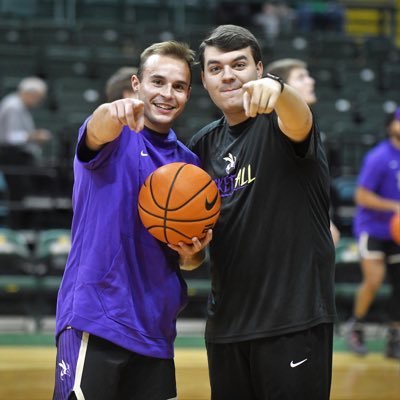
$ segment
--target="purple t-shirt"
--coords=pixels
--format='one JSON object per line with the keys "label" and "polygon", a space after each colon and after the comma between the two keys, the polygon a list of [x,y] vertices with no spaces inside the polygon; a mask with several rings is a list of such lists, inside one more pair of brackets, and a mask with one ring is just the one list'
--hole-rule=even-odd
{"label": "purple t-shirt", "polygon": [[[369,151],[364,160],[363,165],[358,180],[358,185],[385,198],[400,201],[400,150],[395,148],[389,140],[385,140]],[[354,221],[354,234],[358,237],[363,231],[374,237],[381,239],[390,239],[389,222],[393,212],[378,211],[358,206]]]}
{"label": "purple t-shirt", "polygon": [[[74,166],[75,178],[73,196],[72,246],[58,295],[56,322],[56,336],[68,325],[101,337],[122,347],[141,354],[161,358],[173,358],[173,343],[176,336],[176,317],[187,301],[187,288],[179,270],[177,253],[150,235],[141,223],[137,209],[138,193],[147,176],[156,169],[165,164],[178,161],[200,165],[197,156],[179,142],[172,130],[165,136],[145,129],[136,133],[125,127],[118,139],[106,145],[90,162],[81,162],[75,155]],[[79,142],[85,138],[87,119],[79,131]]]}

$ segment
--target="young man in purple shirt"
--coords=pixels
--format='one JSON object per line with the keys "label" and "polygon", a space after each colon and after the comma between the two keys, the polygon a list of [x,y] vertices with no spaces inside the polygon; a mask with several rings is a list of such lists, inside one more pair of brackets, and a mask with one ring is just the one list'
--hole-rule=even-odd
{"label": "young man in purple shirt", "polygon": [[74,166],[75,178],[73,196],[72,246],[58,296],[56,325],[57,351],[54,399],[141,400],[176,398],[175,368],[173,358],[173,344],[176,334],[176,317],[186,302],[186,286],[179,269],[190,269],[202,263],[202,249],[211,241],[212,231],[201,241],[194,237],[192,245],[181,245],[171,248],[152,237],[143,226],[138,216],[137,205],[138,193],[147,176],[161,165],[178,161],[199,165],[198,157],[179,142],[171,127],[174,120],[182,113],[190,94],[193,53],[185,44],[172,41],[152,45],[142,53],[138,74],[132,76],[132,87],[136,97],[122,99],[99,106],[80,128]]}
{"label": "young man in purple shirt", "polygon": [[367,351],[364,340],[362,321],[385,277],[386,271],[392,287],[392,292],[388,313],[391,321],[386,352],[386,356],[400,359],[400,246],[393,241],[389,229],[389,222],[394,213],[400,212],[400,107],[396,112],[389,117],[387,125],[388,138],[380,143],[368,153],[365,159],[359,176],[355,199],[358,206],[354,222],[354,232],[358,240],[363,278],[355,299],[354,312],[347,336],[347,342],[350,349],[360,355],[365,355]]}

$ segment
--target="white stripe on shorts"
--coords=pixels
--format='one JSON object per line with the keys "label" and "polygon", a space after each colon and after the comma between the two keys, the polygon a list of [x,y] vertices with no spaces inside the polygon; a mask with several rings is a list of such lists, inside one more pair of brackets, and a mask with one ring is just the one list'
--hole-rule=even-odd
{"label": "white stripe on shorts", "polygon": [[367,232],[362,232],[360,236],[358,244],[359,248],[360,256],[365,259],[375,259],[382,260],[385,256],[384,252],[378,251],[369,251],[367,245],[369,236]]}
{"label": "white stripe on shorts", "polygon": [[397,264],[399,263],[400,265],[400,254],[396,254],[396,255],[389,256],[387,260],[387,263],[390,264]]}
{"label": "white stripe on shorts", "polygon": [[85,332],[82,333],[82,337],[78,358],[76,368],[75,381],[74,385],[73,390],[77,398],[77,400],[85,400],[85,398],[81,388],[81,381],[83,372],[83,368],[85,360],[88,342],[89,338],[89,334]]}

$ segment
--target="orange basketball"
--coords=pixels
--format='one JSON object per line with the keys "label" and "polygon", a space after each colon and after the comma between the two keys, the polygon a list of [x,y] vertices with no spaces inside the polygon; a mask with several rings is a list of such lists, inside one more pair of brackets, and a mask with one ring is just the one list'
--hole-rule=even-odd
{"label": "orange basketball", "polygon": [[400,213],[395,213],[397,214],[394,214],[390,221],[390,230],[392,238],[396,244],[400,245]]}
{"label": "orange basketball", "polygon": [[166,243],[176,244],[180,241],[191,244],[191,237],[204,238],[208,230],[213,228],[219,216],[221,200],[217,186],[210,176],[202,169],[194,165],[180,162],[175,162],[160,167],[148,176],[139,193],[138,206],[139,215],[148,232],[158,239]]}

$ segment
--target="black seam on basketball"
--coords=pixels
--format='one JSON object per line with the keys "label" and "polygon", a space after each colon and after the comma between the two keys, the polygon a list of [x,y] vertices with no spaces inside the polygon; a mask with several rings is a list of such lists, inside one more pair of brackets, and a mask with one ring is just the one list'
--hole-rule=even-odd
{"label": "black seam on basketball", "polygon": [[176,173],[170,185],[166,201],[164,213],[164,237],[166,242],[169,242],[167,237],[166,226],[168,208],[168,205],[171,195],[174,184],[178,176],[181,171],[187,164],[183,164],[176,172]]}
{"label": "black seam on basketball", "polygon": [[[168,227],[166,228],[177,233],[186,238],[190,240],[191,238],[180,231],[176,229],[171,227]],[[153,225],[153,226],[146,228],[150,231],[153,228],[164,228],[163,225]],[[170,243],[168,240],[167,243]]]}
{"label": "black seam on basketball", "polygon": [[[153,178],[153,174],[151,174],[150,179],[149,186],[150,190],[150,194],[153,201],[155,205],[159,207],[161,210],[165,208],[163,207],[156,201],[156,197],[154,196],[152,182]],[[139,204],[140,206],[140,203]]]}
{"label": "black seam on basketball", "polygon": [[[218,211],[210,215],[205,218],[197,219],[190,219],[192,220],[184,219],[175,219],[167,218],[167,221],[176,222],[200,222],[212,218],[220,213],[219,209]],[[143,212],[144,212],[153,217],[158,218],[164,220],[164,217],[153,213],[143,208],[143,206],[139,204],[139,206]],[[167,210],[170,211],[172,210]]]}

